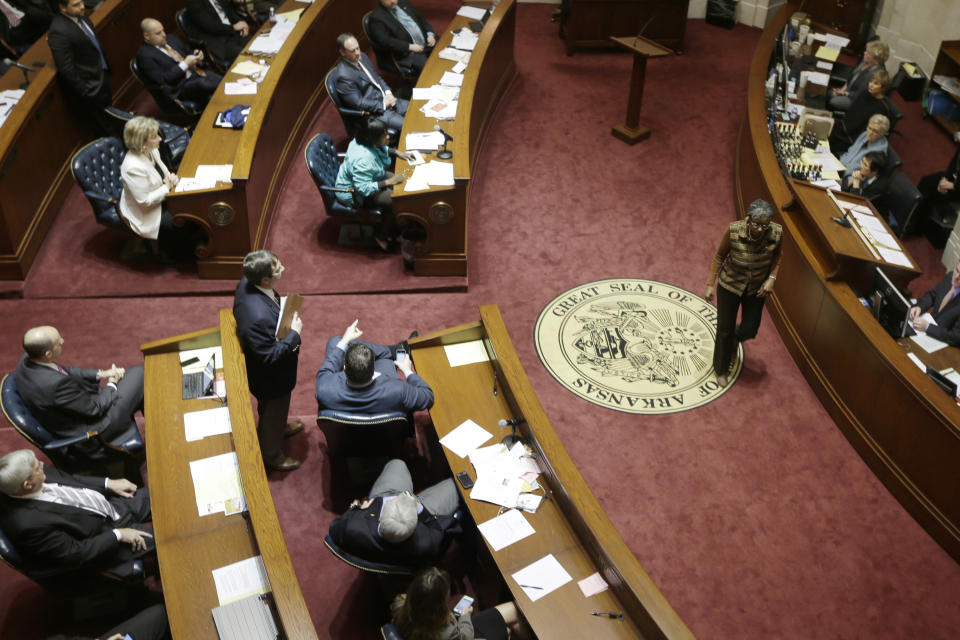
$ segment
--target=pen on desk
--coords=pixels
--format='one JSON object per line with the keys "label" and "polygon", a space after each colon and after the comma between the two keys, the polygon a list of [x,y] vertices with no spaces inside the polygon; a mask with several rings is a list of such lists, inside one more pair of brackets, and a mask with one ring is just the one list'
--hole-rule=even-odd
{"label": "pen on desk", "polygon": [[596,616],[603,617],[607,617],[613,619],[623,619],[623,615],[622,612],[592,612],[591,615]]}
{"label": "pen on desk", "polygon": [[543,587],[534,585],[530,585],[520,584],[521,587],[524,588],[534,589],[543,590]]}

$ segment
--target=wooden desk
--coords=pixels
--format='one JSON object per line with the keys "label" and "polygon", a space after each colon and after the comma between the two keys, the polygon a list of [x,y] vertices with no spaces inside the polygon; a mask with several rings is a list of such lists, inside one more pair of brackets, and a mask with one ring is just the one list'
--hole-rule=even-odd
{"label": "wooden desk", "polygon": [[[518,417],[527,421],[517,429],[534,453],[543,472],[540,479],[552,492],[535,514],[524,514],[537,533],[496,552],[488,548],[522,612],[539,638],[588,638],[595,640],[610,638],[694,638],[642,568],[611,523],[576,468],[550,424],[522,368],[496,305],[480,307],[481,321],[424,336],[410,341],[416,368],[435,390],[436,402],[430,413],[438,437],[442,437],[469,417],[499,438],[508,432],[497,427],[500,418]],[[548,553],[552,553],[574,580],[533,603],[510,576]],[[442,345],[483,339],[492,361],[450,368]],[[599,571],[611,587],[607,592],[585,599],[575,582]],[[498,506],[462,497],[477,524],[497,516]],[[453,472],[468,471],[475,478],[471,462],[443,449]],[[592,616],[592,611],[623,611],[623,622]]]}
{"label": "wooden desk", "polygon": [[751,201],[764,197],[778,209],[777,219],[784,227],[782,266],[768,308],[784,342],[812,388],[843,433],[885,486],[949,554],[960,561],[960,440],[960,408],[908,359],[905,353],[861,305],[856,291],[847,281],[829,278],[835,261],[809,226],[810,212],[781,173],[767,129],[767,108],[763,89],[777,36],[798,4],[792,1],[781,9],[762,34],[749,71],[746,117],[742,122],[736,153],[735,194],[741,216]]}
{"label": "wooden desk", "polygon": [[[219,605],[211,570],[260,554],[263,558],[282,628],[288,638],[317,639],[316,634],[287,551],[270,492],[260,452],[250,400],[244,358],[238,341],[232,310],[220,310],[220,326],[140,346],[145,355],[145,402],[147,458],[155,538],[172,637],[182,640],[218,639],[210,609]],[[221,406],[218,399],[181,400],[180,350],[215,346],[222,345],[226,388],[232,433],[190,442],[184,440],[183,413]],[[249,516],[213,514],[202,517],[198,515],[189,462],[233,451],[237,454]]]}
{"label": "wooden desk", "polygon": [[[46,37],[42,37],[18,59],[26,65],[45,64],[37,73],[30,73],[31,84],[0,130],[0,280],[20,280],[25,278],[56,215],[73,183],[69,163],[75,151],[92,138],[73,114],[56,77],[56,70]],[[111,82],[114,105],[127,105],[141,88],[129,71],[129,62],[143,41],[139,21],[148,16],[160,19],[169,30],[175,26],[174,13],[178,5],[168,0],[107,0],[90,16],[111,69]],[[23,80],[22,71],[12,68],[0,78],[0,89],[18,89]],[[94,216],[85,205],[83,215]]]}
{"label": "wooden desk", "polygon": [[565,41],[566,52],[569,57],[576,49],[595,48],[609,48],[614,46],[610,40],[612,36],[632,37],[642,32],[644,36],[676,51],[682,50],[689,5],[689,0],[569,0],[569,14],[561,18],[560,35]]}
{"label": "wooden desk", "polygon": [[[514,47],[516,0],[501,0],[485,24],[464,75],[456,120],[438,123],[454,138],[448,147],[453,151],[455,183],[453,187],[435,187],[425,191],[405,193],[402,183],[393,189],[393,207],[400,225],[415,223],[426,229],[426,239],[414,245],[414,271],[416,275],[435,276],[467,276],[468,198],[473,167],[493,111],[515,72]],[[450,70],[455,63],[438,58],[437,52],[450,45],[453,31],[467,25],[471,21],[461,16],[456,16],[441,36],[418,81],[418,87],[429,87],[438,83],[444,72]],[[405,118],[400,145],[402,150],[406,133],[432,131],[438,121],[425,116],[419,109],[424,103],[417,101],[411,103]],[[396,169],[401,171],[409,167],[405,161],[398,159]]]}
{"label": "wooden desk", "polygon": [[[277,13],[297,9],[304,9],[299,21],[279,52],[267,62],[270,68],[256,95],[225,96],[224,83],[239,79],[236,74],[228,73],[199,120],[177,174],[194,177],[198,164],[233,164],[232,184],[207,190],[169,194],[167,202],[173,216],[202,225],[209,235],[211,243],[198,258],[198,273],[201,278],[235,279],[241,275],[242,259],[249,251],[263,247],[279,197],[283,179],[291,162],[298,159],[297,146],[324,95],[323,72],[339,58],[335,39],[344,29],[359,28],[363,14],[369,9],[364,3],[351,0],[317,0],[311,4],[287,0]],[[238,104],[252,107],[243,130],[213,128],[217,113]],[[240,55],[237,60],[256,59],[249,55]],[[322,206],[317,193],[317,209]]]}

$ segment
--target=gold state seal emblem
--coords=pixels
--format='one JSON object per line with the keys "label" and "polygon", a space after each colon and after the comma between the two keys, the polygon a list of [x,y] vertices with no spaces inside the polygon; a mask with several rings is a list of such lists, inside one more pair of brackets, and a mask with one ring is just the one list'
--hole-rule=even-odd
{"label": "gold state seal emblem", "polygon": [[[688,410],[710,402],[731,387],[720,388],[711,366],[716,327],[716,308],[695,294],[662,282],[637,279],[611,279],[581,285],[558,296],[542,310],[535,328],[535,343],[540,358],[549,372],[565,387],[586,400],[605,407],[630,413],[659,414]],[[743,352],[740,346],[730,383],[740,374]]]}

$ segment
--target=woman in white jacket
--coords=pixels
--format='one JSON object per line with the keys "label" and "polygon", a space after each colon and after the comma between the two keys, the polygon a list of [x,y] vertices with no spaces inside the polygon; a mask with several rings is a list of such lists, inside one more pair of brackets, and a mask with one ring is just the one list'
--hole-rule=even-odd
{"label": "woman in white jacket", "polygon": [[173,217],[163,204],[167,194],[178,182],[178,177],[169,171],[162,161],[158,149],[161,141],[158,122],[151,118],[139,116],[131,119],[124,126],[124,142],[128,150],[121,164],[122,195],[119,204],[120,215],[135,233],[147,240],[154,254],[158,254],[160,241],[167,247],[174,236],[179,235],[183,229],[177,229],[173,223]]}

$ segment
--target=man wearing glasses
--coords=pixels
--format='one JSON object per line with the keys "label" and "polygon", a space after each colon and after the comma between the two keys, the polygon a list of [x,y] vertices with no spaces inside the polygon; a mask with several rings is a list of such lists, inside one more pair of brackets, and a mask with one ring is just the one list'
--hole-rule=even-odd
{"label": "man wearing glasses", "polygon": [[[704,297],[710,303],[714,296],[714,285],[720,277],[717,292],[717,332],[713,363],[719,385],[723,387],[728,384],[731,365],[738,343],[755,337],[761,320],[764,300],[773,289],[780,265],[782,229],[780,225],[772,222],[774,211],[773,206],[762,200],[756,200],[748,206],[746,219],[731,223],[721,239],[711,265]],[[742,305],[741,324],[736,324],[737,313]]]}

